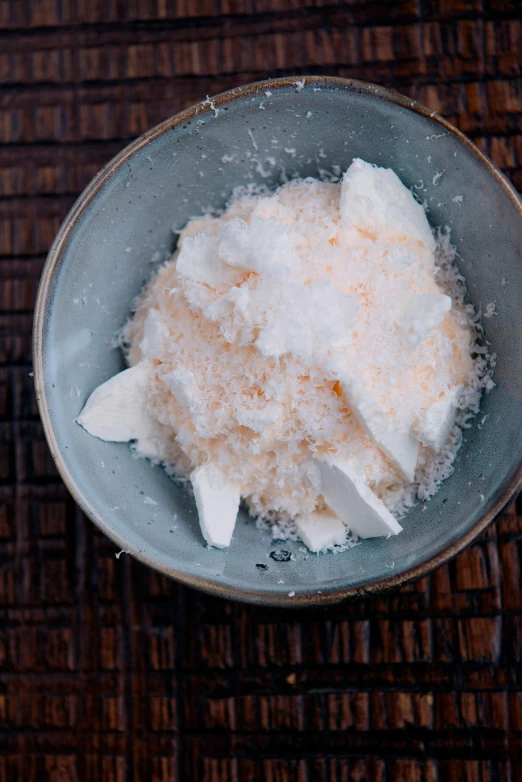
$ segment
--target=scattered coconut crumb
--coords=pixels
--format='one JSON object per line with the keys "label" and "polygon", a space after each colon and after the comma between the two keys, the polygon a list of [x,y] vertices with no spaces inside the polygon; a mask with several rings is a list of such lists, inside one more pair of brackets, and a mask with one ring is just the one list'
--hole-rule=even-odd
{"label": "scattered coconut crumb", "polygon": [[214,116],[217,117],[219,113],[220,109],[216,107],[213,100],[207,95],[206,100],[202,102],[202,105],[208,105],[210,109],[214,111]]}
{"label": "scattered coconut crumb", "polygon": [[484,318],[485,318],[489,319],[499,314],[496,310],[496,302],[491,302],[486,305],[486,306],[485,310],[483,314]]}

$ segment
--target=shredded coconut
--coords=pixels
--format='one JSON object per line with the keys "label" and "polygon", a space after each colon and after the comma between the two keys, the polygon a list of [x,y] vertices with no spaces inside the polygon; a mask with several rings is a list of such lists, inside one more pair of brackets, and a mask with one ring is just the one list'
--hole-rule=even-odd
{"label": "shredded coconut", "polygon": [[498,314],[496,310],[496,304],[495,302],[491,302],[487,304],[483,314],[483,317],[489,319],[497,315]]}
{"label": "shredded coconut", "polygon": [[[388,192],[370,184],[377,168],[356,160],[341,184],[296,178],[272,192],[238,188],[224,214],[192,219],[181,232],[176,252],[159,270],[135,303],[134,314],[119,339],[131,367],[146,359],[155,365],[147,393],[147,412],[161,426],[157,450],[170,475],[187,482],[194,468],[212,461],[230,481],[239,483],[243,500],[259,525],[269,525],[275,538],[296,538],[295,518],[326,506],[311,464],[311,456],[355,462],[374,493],[398,519],[418,500],[428,500],[451,473],[463,432],[478,410],[482,391],[493,387],[494,358],[481,343],[479,316],[466,300],[466,290],[447,231],[430,232],[423,210],[391,171],[386,172]],[[355,375],[382,414],[407,431],[419,429],[431,405],[459,387],[458,415],[444,446],[438,454],[420,444],[415,481],[406,483],[354,414],[342,389],[347,371]],[[396,201],[395,179],[411,200]],[[378,195],[379,213],[368,207]],[[343,547],[356,545],[350,536]]]}

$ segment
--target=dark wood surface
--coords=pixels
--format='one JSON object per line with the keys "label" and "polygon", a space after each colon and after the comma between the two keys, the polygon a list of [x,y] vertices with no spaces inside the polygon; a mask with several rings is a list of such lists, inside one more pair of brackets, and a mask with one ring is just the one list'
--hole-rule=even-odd
{"label": "dark wood surface", "polygon": [[249,782],[410,782],[515,782],[522,779],[522,599],[521,578],[522,506],[512,503],[479,541],[434,575],[388,596],[305,613],[285,613],[215,600],[180,587],[123,556],[117,561],[114,547],[83,516],[62,486],[47,450],[32,393],[30,335],[34,298],[46,251],[70,204],[101,166],[135,136],[203,96],[271,75],[321,73],[355,77],[394,87],[442,113],[464,131],[522,188],[522,11],[518,0],[398,0],[394,2],[271,0],[0,0],[0,639],[0,782],[148,782]]}

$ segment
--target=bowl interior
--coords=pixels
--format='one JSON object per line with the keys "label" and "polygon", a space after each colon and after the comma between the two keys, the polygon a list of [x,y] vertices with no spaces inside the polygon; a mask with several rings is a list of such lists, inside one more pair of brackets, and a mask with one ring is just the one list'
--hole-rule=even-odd
{"label": "bowl interior", "polygon": [[[97,190],[64,226],[50,258],[59,258],[42,286],[36,372],[43,415],[51,445],[66,481],[85,510],[119,545],[164,572],[218,593],[269,603],[320,602],[397,577],[455,547],[487,515],[497,510],[506,486],[513,485],[522,460],[522,355],[519,292],[522,288],[522,222],[520,209],[509,189],[464,140],[437,120],[383,91],[347,82],[308,78],[303,88],[286,79],[225,95],[213,107],[207,104],[176,118],[132,145],[133,154],[124,155],[111,175],[103,171]],[[344,171],[355,156],[394,169],[407,186],[415,186],[428,203],[431,225],[450,226],[472,302],[479,308],[495,300],[498,315],[484,322],[487,337],[497,355],[496,388],[484,398],[480,416],[466,435],[454,473],[429,504],[412,509],[403,522],[404,533],[391,540],[373,539],[340,555],[307,555],[297,543],[275,543],[241,511],[230,550],[223,551],[204,547],[193,500],[159,468],[134,458],[126,445],[105,443],[90,436],[74,422],[92,389],[124,367],[120,352],[109,347],[112,337],[129,316],[130,303],[174,243],[172,231],[207,209],[223,207],[235,187],[255,183],[273,187],[293,176],[318,176],[322,170]],[[276,548],[290,549],[296,559],[279,564],[268,555]]]}

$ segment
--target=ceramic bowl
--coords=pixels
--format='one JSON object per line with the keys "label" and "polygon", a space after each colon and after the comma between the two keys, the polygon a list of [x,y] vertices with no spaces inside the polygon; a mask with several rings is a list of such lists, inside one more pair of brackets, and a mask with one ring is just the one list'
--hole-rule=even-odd
{"label": "ceramic bowl", "polygon": [[[81,195],[61,227],[48,256],[39,291],[34,328],[34,373],[39,407],[48,442],[61,475],[79,506],[117,546],[150,566],[186,584],[228,598],[281,606],[323,604],[396,586],[427,573],[470,543],[491,521],[520,484],[522,459],[522,257],[522,207],[515,193],[497,169],[462,134],[435,113],[401,95],[370,84],[334,78],[303,77],[260,82],[222,94],[183,111],[137,139],[106,165]],[[207,208],[221,209],[236,186],[257,182],[272,188],[293,176],[317,176],[323,170],[345,171],[355,156],[394,169],[407,186],[417,186],[427,201],[433,226],[449,226],[473,304],[479,309],[494,300],[498,314],[485,322],[485,335],[497,355],[496,386],[484,399],[480,416],[466,434],[453,474],[424,509],[414,507],[403,521],[404,532],[394,539],[371,539],[341,554],[307,555],[299,544],[275,542],[241,510],[230,549],[218,550],[204,546],[193,499],[160,469],[133,457],[127,445],[101,442],[73,422],[93,389],[124,367],[120,351],[109,348],[112,337],[129,316],[130,304],[156,266],[173,249],[174,231]],[[276,562],[269,554],[284,548],[295,556],[287,562]]]}

